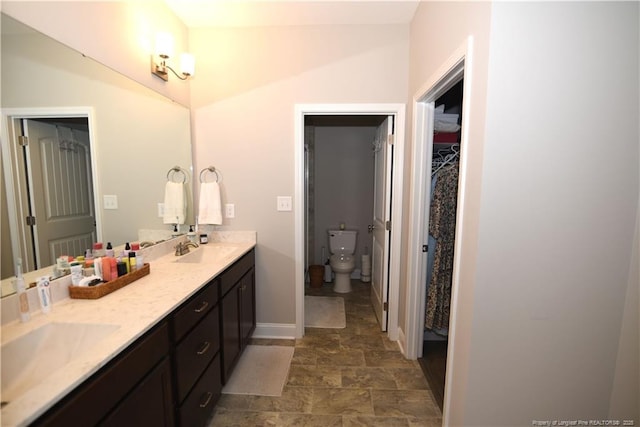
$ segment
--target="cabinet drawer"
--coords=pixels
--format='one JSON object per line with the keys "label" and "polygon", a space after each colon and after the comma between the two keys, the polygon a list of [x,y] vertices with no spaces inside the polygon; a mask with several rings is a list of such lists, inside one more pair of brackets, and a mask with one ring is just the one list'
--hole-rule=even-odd
{"label": "cabinet drawer", "polygon": [[226,270],[221,276],[221,295],[225,295],[238,281],[250,269],[255,265],[255,252],[253,249],[246,254],[239,260]]}
{"label": "cabinet drawer", "polygon": [[217,305],[204,318],[185,338],[177,347],[175,352],[178,402],[183,400],[193,385],[219,350],[220,346],[219,329],[219,313]]}
{"label": "cabinet drawer", "polygon": [[217,355],[204,373],[180,408],[179,414],[180,426],[193,427],[204,426],[212,412],[221,394],[220,361],[220,355]]}
{"label": "cabinet drawer", "polygon": [[175,340],[178,341],[201,319],[215,306],[218,301],[218,280],[216,279],[211,282],[201,291],[184,304],[184,306],[175,313],[173,320],[173,328]]}

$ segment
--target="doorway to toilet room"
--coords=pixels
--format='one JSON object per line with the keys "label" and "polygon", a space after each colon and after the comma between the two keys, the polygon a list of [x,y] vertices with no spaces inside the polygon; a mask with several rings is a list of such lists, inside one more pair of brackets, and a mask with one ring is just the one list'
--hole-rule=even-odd
{"label": "doorway to toilet room", "polygon": [[[352,291],[351,281],[359,281],[361,286],[371,283],[372,219],[374,204],[376,137],[378,129],[387,119],[387,115],[307,115],[305,119],[305,229],[305,264],[306,272],[305,294],[322,294],[344,296]],[[318,270],[322,273],[320,280]]]}
{"label": "doorway to toilet room", "polygon": [[[301,337],[304,333],[304,295],[330,295],[346,298],[367,291],[369,309],[376,313],[377,330],[387,331],[390,293],[388,288],[391,265],[392,241],[389,227],[392,214],[392,197],[393,151],[392,136],[397,117],[394,109],[366,106],[360,110],[340,111],[340,104],[324,110],[328,106],[314,106],[304,113],[299,110],[297,135],[301,158],[297,162],[302,178],[300,195],[303,201],[299,209],[303,214],[296,230],[297,258],[296,303],[296,325]],[[330,234],[334,243],[348,235],[357,236],[352,255],[347,253],[350,245],[344,241],[339,244],[342,250],[330,249]],[[383,226],[376,225],[373,218],[377,218]],[[397,329],[397,316],[393,325]]]}

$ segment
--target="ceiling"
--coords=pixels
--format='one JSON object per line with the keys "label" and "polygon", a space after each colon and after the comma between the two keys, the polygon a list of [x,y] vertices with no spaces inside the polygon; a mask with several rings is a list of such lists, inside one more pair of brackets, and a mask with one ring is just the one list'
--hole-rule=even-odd
{"label": "ceiling", "polygon": [[419,2],[418,0],[391,0],[387,1],[369,0],[337,0],[333,1],[319,0],[165,0],[167,4],[188,27],[237,27],[260,26],[317,25],[366,25],[389,24],[408,24],[413,17]]}

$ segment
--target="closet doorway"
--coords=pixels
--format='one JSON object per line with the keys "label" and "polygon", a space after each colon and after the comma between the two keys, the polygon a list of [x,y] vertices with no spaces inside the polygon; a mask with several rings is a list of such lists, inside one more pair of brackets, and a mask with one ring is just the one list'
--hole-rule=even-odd
{"label": "closet doorway", "polygon": [[425,207],[429,212],[428,218],[426,278],[424,335],[422,356],[418,359],[436,400],[442,410],[444,397],[450,316],[458,189],[463,91],[463,79],[456,83],[435,101],[431,169],[428,191],[429,195]]}
{"label": "closet doorway", "polygon": [[[451,402],[457,399],[451,386],[456,383],[456,363],[464,365],[469,355],[464,352],[468,337],[457,325],[458,318],[465,320],[458,298],[462,265],[462,250],[467,232],[464,227],[468,153],[470,142],[469,128],[472,100],[472,66],[473,38],[469,37],[425,82],[414,95],[414,141],[412,147],[412,177],[410,201],[409,226],[413,232],[409,238],[407,262],[408,280],[406,302],[406,328],[405,355],[411,359],[422,358],[423,354],[427,316],[427,280],[431,201],[431,174],[438,167],[453,167],[449,161],[459,159],[456,170],[460,176],[451,180],[457,182],[455,213],[447,216],[455,225],[453,242],[448,242],[453,254],[447,265],[450,278],[450,294],[441,300],[449,299],[449,315],[441,313],[441,317],[446,316],[450,322],[446,333],[447,341],[446,352],[442,349],[440,363],[444,372],[438,381],[443,395],[437,399],[442,405],[444,426],[449,424]],[[449,152],[442,153],[441,162],[432,165],[432,159],[438,160],[434,139],[436,108],[440,99],[456,85],[460,85],[463,93],[459,115],[460,139],[450,143]]]}

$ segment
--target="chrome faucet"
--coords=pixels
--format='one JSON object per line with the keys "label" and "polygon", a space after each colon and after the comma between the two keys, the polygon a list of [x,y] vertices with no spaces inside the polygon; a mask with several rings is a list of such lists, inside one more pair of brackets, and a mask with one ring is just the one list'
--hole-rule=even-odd
{"label": "chrome faucet", "polygon": [[175,256],[181,256],[189,253],[189,247],[199,248],[199,244],[189,241],[187,242],[179,242],[175,247]]}

